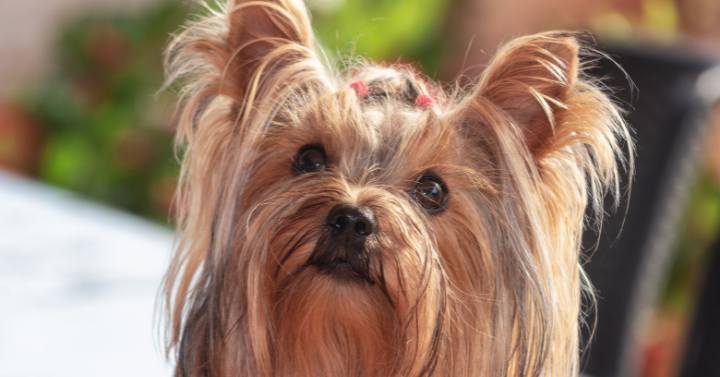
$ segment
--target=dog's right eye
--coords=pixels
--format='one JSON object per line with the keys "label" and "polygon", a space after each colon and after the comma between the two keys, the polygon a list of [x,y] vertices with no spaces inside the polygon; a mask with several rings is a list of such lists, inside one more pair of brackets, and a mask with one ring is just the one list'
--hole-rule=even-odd
{"label": "dog's right eye", "polygon": [[293,169],[296,174],[300,174],[316,172],[326,169],[326,154],[324,149],[321,145],[313,144],[311,145],[306,145],[299,149],[293,163]]}

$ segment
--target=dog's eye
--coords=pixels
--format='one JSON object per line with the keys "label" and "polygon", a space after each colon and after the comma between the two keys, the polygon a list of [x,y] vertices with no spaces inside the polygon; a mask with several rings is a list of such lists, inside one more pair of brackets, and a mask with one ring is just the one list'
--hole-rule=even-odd
{"label": "dog's eye", "polygon": [[326,165],[326,154],[324,148],[320,145],[313,144],[304,146],[298,151],[293,163],[293,170],[298,174],[317,172],[325,169]]}
{"label": "dog's eye", "polygon": [[431,174],[425,174],[418,178],[412,191],[412,195],[417,202],[429,213],[437,213],[443,210],[447,206],[448,196],[448,191],[446,186],[440,178]]}

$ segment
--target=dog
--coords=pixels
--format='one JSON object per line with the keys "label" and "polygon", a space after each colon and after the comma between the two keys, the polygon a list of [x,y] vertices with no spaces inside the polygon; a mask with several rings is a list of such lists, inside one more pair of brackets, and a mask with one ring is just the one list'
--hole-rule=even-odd
{"label": "dog", "polygon": [[475,83],[462,90],[446,91],[409,67],[362,63],[338,73],[317,45],[305,5],[292,0],[228,1],[176,34],[166,52],[167,82],[180,90],[177,141],[182,157],[177,196],[177,247],[164,284],[168,321],[168,350],[176,359],[175,376],[384,376],[575,376],[579,373],[580,329],[583,318],[582,294],[592,291],[581,266],[581,236],[587,224],[586,208],[591,207],[600,223],[606,196],[622,197],[624,175],[632,175],[633,135],[601,82],[588,76],[587,69],[595,58],[573,32],[549,32],[518,38],[501,47]]}

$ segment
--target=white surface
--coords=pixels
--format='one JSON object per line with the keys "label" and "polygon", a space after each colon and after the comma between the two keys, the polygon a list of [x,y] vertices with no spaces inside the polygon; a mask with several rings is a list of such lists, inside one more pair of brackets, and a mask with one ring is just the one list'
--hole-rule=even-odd
{"label": "white surface", "polygon": [[16,178],[0,172],[0,377],[111,376],[135,377],[152,376],[171,376],[171,368],[164,360],[160,345],[161,338],[154,319],[155,300],[172,244],[172,233],[168,230],[114,210],[81,201],[69,194]]}

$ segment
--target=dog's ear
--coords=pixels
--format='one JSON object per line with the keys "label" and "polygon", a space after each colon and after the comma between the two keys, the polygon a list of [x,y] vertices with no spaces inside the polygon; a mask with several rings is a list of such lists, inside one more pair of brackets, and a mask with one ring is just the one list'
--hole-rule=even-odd
{"label": "dog's ear", "polygon": [[[459,104],[459,111],[452,114],[460,116],[459,123],[473,145],[477,145],[489,152],[493,162],[519,158],[541,169],[541,176],[550,183],[554,176],[556,187],[573,188],[570,183],[558,184],[562,177],[584,177],[575,181],[578,193],[585,190],[586,177],[595,200],[602,197],[602,192],[610,187],[619,199],[620,167],[633,174],[634,146],[630,131],[618,108],[599,81],[586,76],[582,70],[588,64],[582,60],[581,45],[573,34],[559,32],[548,32],[519,38],[501,48],[483,73],[471,94]],[[528,153],[519,153],[518,147],[523,147]]]}
{"label": "dog's ear", "polygon": [[[258,100],[264,98],[276,100],[287,90],[302,90],[308,86],[320,87],[329,85],[325,69],[314,48],[314,39],[307,10],[300,0],[228,0],[223,9],[218,10],[212,9],[207,17],[189,24],[182,33],[176,35],[166,52],[167,85],[181,81],[184,98],[180,125],[190,125],[193,130],[198,123],[209,123],[201,120],[218,98],[230,99],[232,112],[229,116],[236,120],[239,110],[252,108]],[[179,135],[185,135],[181,128]]]}
{"label": "dog's ear", "polygon": [[[244,98],[259,85],[271,78],[283,68],[293,64],[314,63],[314,40],[308,13],[302,2],[297,0],[249,1],[245,0],[232,0],[229,12],[229,29],[226,42],[228,57],[225,83],[235,98]],[[293,80],[293,77],[285,77],[286,80]]]}
{"label": "dog's ear", "polygon": [[516,39],[500,49],[485,70],[470,101],[488,102],[503,111],[517,127],[521,129],[526,145],[534,155],[542,154],[556,130],[559,120],[567,106],[568,101],[578,80],[579,53],[579,44],[573,36],[557,33],[544,33]]}

